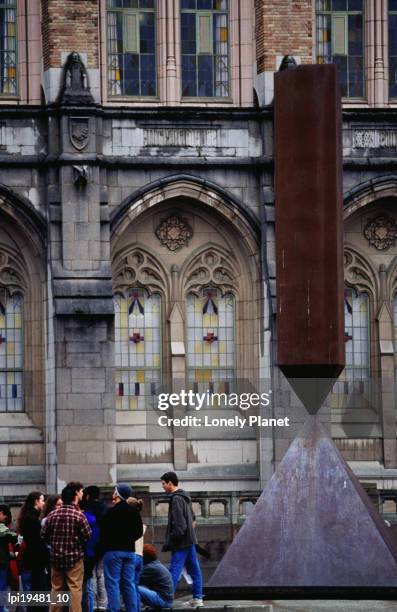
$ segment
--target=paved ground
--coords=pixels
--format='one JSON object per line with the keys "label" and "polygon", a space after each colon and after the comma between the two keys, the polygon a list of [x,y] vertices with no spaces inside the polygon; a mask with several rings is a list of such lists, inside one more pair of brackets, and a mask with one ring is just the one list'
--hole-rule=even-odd
{"label": "paved ground", "polygon": [[[205,600],[205,608],[196,608],[208,612],[219,612],[223,610],[230,612],[236,611],[241,612],[245,611],[262,612],[397,612],[397,601],[361,600],[275,600],[270,601],[224,600],[213,601]],[[189,601],[190,597],[183,597],[175,602],[173,610],[187,609],[183,604]]]}

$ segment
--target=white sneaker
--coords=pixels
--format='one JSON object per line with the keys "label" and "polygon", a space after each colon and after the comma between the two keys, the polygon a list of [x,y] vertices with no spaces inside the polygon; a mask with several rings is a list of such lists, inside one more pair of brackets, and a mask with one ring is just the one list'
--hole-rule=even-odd
{"label": "white sneaker", "polygon": [[189,601],[189,603],[192,608],[197,607],[203,607],[204,605],[203,599],[194,599],[193,597],[193,599]]}

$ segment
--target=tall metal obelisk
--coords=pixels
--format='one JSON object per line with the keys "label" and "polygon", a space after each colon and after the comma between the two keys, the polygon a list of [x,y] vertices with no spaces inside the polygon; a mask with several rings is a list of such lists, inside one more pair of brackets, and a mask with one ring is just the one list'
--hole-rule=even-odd
{"label": "tall metal obelisk", "polygon": [[317,412],[344,366],[342,189],[341,104],[335,66],[313,66],[286,69],[276,75],[274,104],[277,286],[277,358],[279,367],[309,413],[306,423],[294,441],[210,580],[207,591],[210,596],[228,597],[261,596],[303,592],[307,595],[354,594],[358,596],[397,595],[397,549],[389,530],[321,424]]}

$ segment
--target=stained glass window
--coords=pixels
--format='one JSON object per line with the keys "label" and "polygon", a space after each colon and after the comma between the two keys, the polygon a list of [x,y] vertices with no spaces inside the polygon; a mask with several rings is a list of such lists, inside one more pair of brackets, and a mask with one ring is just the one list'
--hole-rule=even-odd
{"label": "stained glass window", "polygon": [[226,97],[230,96],[229,85],[229,55],[228,0],[181,0],[181,34],[182,56],[182,96],[187,97]]}
{"label": "stained glass window", "polygon": [[394,300],[394,342],[395,350],[395,369],[397,375],[397,295],[395,295]]}
{"label": "stained glass window", "polygon": [[388,19],[389,39],[389,95],[392,99],[397,97],[397,0],[389,0],[389,15]]}
{"label": "stained glass window", "polygon": [[370,364],[369,335],[369,299],[366,293],[358,293],[352,288],[346,287],[344,304],[345,316],[345,368],[334,387],[331,400],[333,407],[354,407],[363,403],[359,401],[359,396],[368,396],[369,390]]}
{"label": "stained glass window", "polygon": [[155,0],[108,0],[107,24],[108,64],[108,90],[110,95],[156,96],[156,29]]}
{"label": "stained glass window", "polygon": [[116,392],[116,408],[124,410],[142,409],[148,406],[157,392],[161,376],[161,297],[156,294],[150,296],[144,289],[133,289],[128,298],[120,296],[115,296],[115,358],[116,370],[115,374]]}
{"label": "stained glass window", "polygon": [[363,0],[316,0],[316,48],[317,64],[332,63],[337,65],[339,73],[342,96],[350,98],[362,98],[364,94],[364,48],[363,25]]}
{"label": "stained glass window", "polygon": [[17,94],[17,49],[16,26],[16,0],[0,0],[0,94]]}
{"label": "stained glass window", "polygon": [[198,391],[204,392],[208,390],[220,393],[228,393],[230,389],[230,382],[235,378],[235,300],[232,294],[222,295],[218,289],[205,288],[200,296],[189,294],[187,298],[187,359],[188,379]]}
{"label": "stained glass window", "polygon": [[24,360],[23,319],[23,300],[22,296],[18,294],[10,296],[6,290],[0,290],[0,412],[14,412],[23,410],[23,370]]}

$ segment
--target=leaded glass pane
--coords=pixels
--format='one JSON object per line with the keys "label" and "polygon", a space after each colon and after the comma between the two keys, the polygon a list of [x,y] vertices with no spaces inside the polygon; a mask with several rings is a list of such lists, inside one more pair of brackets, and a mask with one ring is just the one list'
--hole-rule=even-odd
{"label": "leaded glass pane", "polygon": [[212,9],[212,0],[197,0],[197,9],[200,10],[200,9],[203,10]]}
{"label": "leaded glass pane", "polygon": [[348,0],[348,10],[353,11],[358,11],[362,12],[363,10],[363,0]]}
{"label": "leaded glass pane", "polygon": [[138,409],[143,409],[151,404],[153,397],[158,391],[161,378],[161,298],[157,294],[150,296],[144,289],[132,289],[128,298],[120,296],[115,296],[115,360],[116,372],[115,376],[116,390],[116,408],[121,410]]}
{"label": "leaded glass pane", "polygon": [[226,97],[230,96],[229,83],[229,43],[228,4],[227,0],[182,0],[181,9],[182,85],[182,96],[187,97]]}
{"label": "leaded glass pane", "polygon": [[332,0],[332,10],[335,11],[346,11],[347,9],[347,0]]}
{"label": "leaded glass pane", "polygon": [[156,24],[154,0],[118,0],[116,5],[113,0],[108,6],[114,10],[108,10],[107,17],[108,65],[108,90],[110,95],[156,96]]}
{"label": "leaded glass pane", "polygon": [[359,98],[364,97],[364,71],[363,4],[361,0],[316,0],[316,49],[317,63],[321,64],[328,63],[333,63],[337,66],[340,79],[342,97]]}
{"label": "leaded glass pane", "polygon": [[344,304],[345,320],[345,368],[334,387],[331,399],[332,407],[344,408],[362,406],[364,397],[368,399],[370,386],[369,314],[369,299],[367,294],[363,293],[358,294],[353,288],[346,288]]}
{"label": "leaded glass pane", "polygon": [[327,11],[331,10],[331,0],[316,0],[316,10],[319,11]]}
{"label": "leaded glass pane", "polygon": [[23,321],[23,299],[20,294],[11,296],[4,289],[0,293],[0,412],[14,412],[23,410],[23,378],[24,356]]}
{"label": "leaded glass pane", "polygon": [[17,48],[16,41],[16,3],[12,0],[7,2],[0,2],[0,94],[17,94],[17,61],[16,52]]}
{"label": "leaded glass pane", "polygon": [[198,391],[205,391],[223,392],[235,377],[235,302],[233,294],[227,294],[223,296],[219,290],[212,288],[205,288],[200,296],[190,294],[187,298],[187,359],[188,379]]}
{"label": "leaded glass pane", "polygon": [[397,0],[389,0],[389,17],[388,21],[389,35],[389,97],[393,98],[397,98]]}
{"label": "leaded glass pane", "polygon": [[395,295],[394,300],[394,353],[395,363],[396,383],[396,387],[397,385],[397,295]]}

